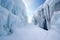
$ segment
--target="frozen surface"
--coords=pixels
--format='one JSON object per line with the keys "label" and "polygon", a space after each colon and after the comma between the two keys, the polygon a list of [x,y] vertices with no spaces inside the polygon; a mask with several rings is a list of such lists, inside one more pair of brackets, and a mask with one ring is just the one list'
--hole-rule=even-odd
{"label": "frozen surface", "polygon": [[0,40],[44,40],[46,37],[47,33],[48,32],[42,29],[37,26],[30,24],[29,24],[24,27],[18,28],[20,27],[16,28],[15,32],[11,35],[7,36],[3,37],[5,36],[0,37]]}

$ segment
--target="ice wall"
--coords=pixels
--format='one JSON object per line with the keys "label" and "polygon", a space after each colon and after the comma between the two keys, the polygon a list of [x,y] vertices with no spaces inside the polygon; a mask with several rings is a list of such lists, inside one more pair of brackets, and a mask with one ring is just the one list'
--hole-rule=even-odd
{"label": "ice wall", "polygon": [[0,35],[8,35],[14,32],[14,31],[16,27],[21,27],[27,24],[27,20],[26,9],[24,4],[22,0],[0,0]]}

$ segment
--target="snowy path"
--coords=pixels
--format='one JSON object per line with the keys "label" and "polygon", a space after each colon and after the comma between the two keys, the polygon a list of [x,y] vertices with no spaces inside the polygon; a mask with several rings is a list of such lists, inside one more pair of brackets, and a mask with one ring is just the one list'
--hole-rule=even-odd
{"label": "snowy path", "polygon": [[15,32],[11,35],[4,37],[0,37],[0,40],[44,40],[46,37],[47,33],[48,32],[34,25],[30,24],[27,25],[27,26],[19,28],[16,28]]}

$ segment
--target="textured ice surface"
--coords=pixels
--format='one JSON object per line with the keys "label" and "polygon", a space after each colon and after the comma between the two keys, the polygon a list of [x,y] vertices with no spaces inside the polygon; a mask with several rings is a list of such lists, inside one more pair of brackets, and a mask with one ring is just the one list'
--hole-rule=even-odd
{"label": "textured ice surface", "polygon": [[25,6],[22,0],[0,0],[0,35],[5,35],[13,33],[16,27],[21,27],[27,24],[27,21],[26,10]]}

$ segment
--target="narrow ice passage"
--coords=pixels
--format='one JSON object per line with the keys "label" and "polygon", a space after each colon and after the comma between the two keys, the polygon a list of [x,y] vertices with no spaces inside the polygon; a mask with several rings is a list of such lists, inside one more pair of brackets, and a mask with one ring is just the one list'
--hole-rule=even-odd
{"label": "narrow ice passage", "polygon": [[[30,0],[32,1],[26,0],[26,2],[25,2],[22,0],[0,0],[0,40],[60,40],[60,0],[55,1],[57,0],[45,0],[45,3],[44,1],[42,2],[42,0],[41,1],[37,1],[33,0],[34,1]],[[44,4],[40,5],[39,3],[41,2]],[[34,3],[38,2],[37,3],[37,4]],[[31,21],[31,24],[28,24],[30,23]],[[46,29],[48,30],[43,30]],[[38,9],[37,7],[38,5]],[[28,22],[29,20],[29,23]]]}

